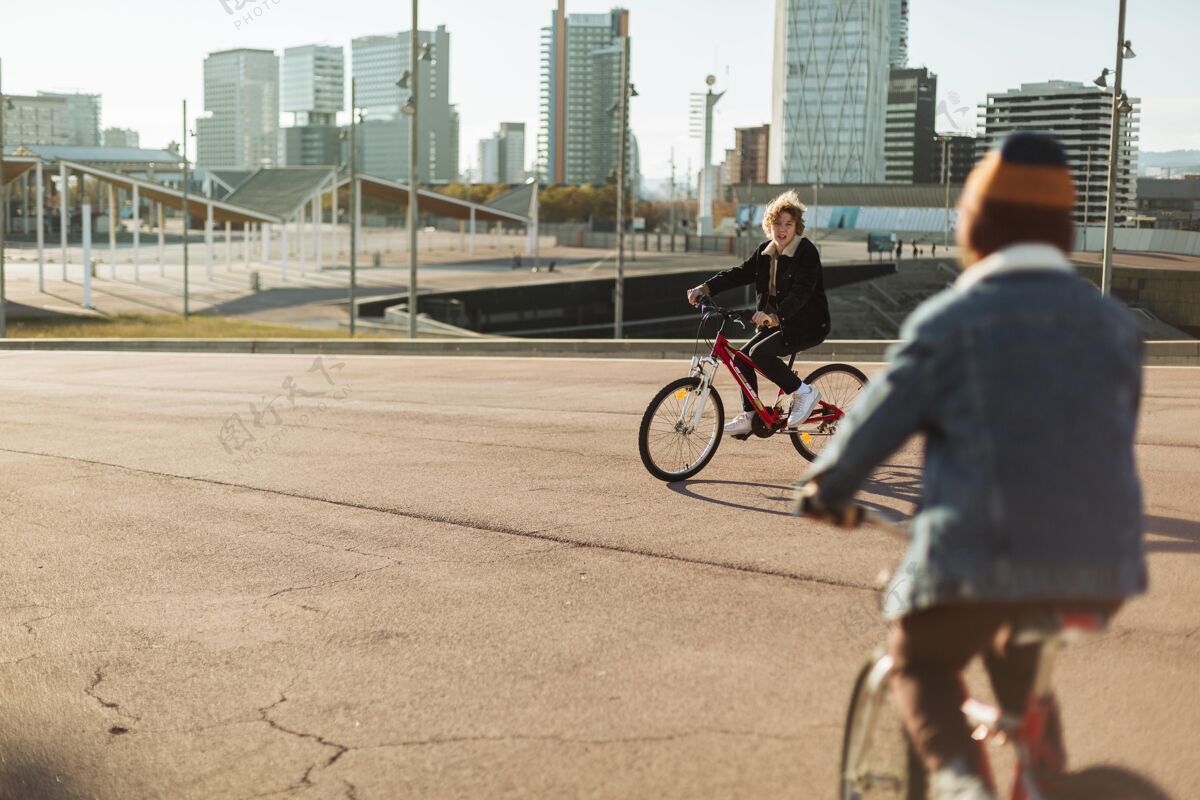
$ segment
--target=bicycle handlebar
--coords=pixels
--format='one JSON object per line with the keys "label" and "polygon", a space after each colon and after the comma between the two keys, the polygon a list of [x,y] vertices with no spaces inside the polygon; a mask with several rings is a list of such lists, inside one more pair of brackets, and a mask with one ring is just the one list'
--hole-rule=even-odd
{"label": "bicycle handlebar", "polygon": [[727,309],[720,306],[715,303],[709,295],[702,295],[699,299],[696,305],[699,310],[706,314],[714,314],[724,319],[738,323],[744,328],[746,327],[746,317],[748,312],[739,310]]}
{"label": "bicycle handlebar", "polygon": [[853,504],[841,509],[826,508],[817,498],[815,483],[810,483],[797,487],[792,511],[797,515],[817,519],[844,528],[860,528],[866,526],[878,528],[895,538],[907,541],[912,537],[908,527],[860,504]]}

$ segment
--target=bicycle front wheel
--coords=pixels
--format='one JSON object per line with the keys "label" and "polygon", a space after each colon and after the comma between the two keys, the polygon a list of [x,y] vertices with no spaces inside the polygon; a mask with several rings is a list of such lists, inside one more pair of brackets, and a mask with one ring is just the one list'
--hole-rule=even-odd
{"label": "bicycle front wheel", "polygon": [[819,402],[807,420],[796,427],[790,435],[794,447],[807,461],[814,461],[827,445],[837,430],[841,419],[867,384],[867,376],[860,370],[847,364],[828,364],[816,369],[805,378],[805,382],[819,390],[821,396]]}
{"label": "bicycle front wheel", "polygon": [[724,422],[723,404],[717,391],[710,387],[705,398],[700,395],[700,377],[692,376],[676,380],[661,389],[650,402],[640,424],[638,442],[641,459],[648,471],[657,478],[668,482],[686,479],[696,474],[712,459],[721,439]]}
{"label": "bicycle front wheel", "polygon": [[855,682],[845,727],[839,777],[838,799],[843,800],[925,800],[927,787],[926,773],[912,746],[890,699],[886,676],[881,674],[883,652],[878,652],[865,663]]}

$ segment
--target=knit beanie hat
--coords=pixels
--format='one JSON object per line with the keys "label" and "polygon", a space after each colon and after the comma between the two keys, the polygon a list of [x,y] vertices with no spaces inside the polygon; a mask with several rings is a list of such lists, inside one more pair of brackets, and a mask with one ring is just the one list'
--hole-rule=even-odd
{"label": "knit beanie hat", "polygon": [[1065,152],[1059,142],[1049,135],[1031,132],[1018,132],[1007,137],[998,148],[991,150],[972,170],[964,188],[964,194],[974,194],[980,202],[998,202],[1021,206],[1031,206],[1069,211],[1074,207],[1075,191]]}

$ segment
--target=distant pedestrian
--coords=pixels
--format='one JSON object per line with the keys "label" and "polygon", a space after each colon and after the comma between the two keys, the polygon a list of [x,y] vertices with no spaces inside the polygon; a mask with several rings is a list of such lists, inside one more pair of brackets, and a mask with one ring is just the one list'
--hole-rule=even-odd
{"label": "distant pedestrian", "polygon": [[936,257],[936,243],[931,244],[931,255],[932,257]]}
{"label": "distant pedestrian", "polygon": [[916,240],[912,240],[911,245],[912,251],[912,255],[915,259],[918,255],[918,252]]}
{"label": "distant pedestrian", "polygon": [[549,263],[547,270],[549,272],[554,272],[556,264],[556,260],[551,260]]}
{"label": "distant pedestrian", "polygon": [[903,243],[899,239],[896,243],[895,252],[895,256],[897,261],[901,260],[902,255]]}

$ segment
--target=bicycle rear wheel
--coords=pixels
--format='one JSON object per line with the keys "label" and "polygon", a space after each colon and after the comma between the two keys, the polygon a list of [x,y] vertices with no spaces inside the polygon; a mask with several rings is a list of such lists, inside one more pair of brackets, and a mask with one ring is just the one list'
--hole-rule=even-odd
{"label": "bicycle rear wheel", "polygon": [[827,364],[813,371],[803,380],[819,390],[821,394],[820,401],[807,421],[798,425],[790,435],[794,447],[807,460],[814,461],[827,445],[836,432],[842,416],[848,411],[867,383],[867,377],[861,370],[846,364]]}
{"label": "bicycle rear wheel", "polygon": [[[724,423],[723,404],[715,388],[710,388],[698,421],[694,416],[695,403],[699,400],[700,377],[691,376],[676,380],[662,388],[649,403],[639,427],[638,444],[642,461],[649,472],[657,478],[668,482],[686,479],[700,471],[714,455],[722,436]],[[684,410],[689,412],[684,419]]]}
{"label": "bicycle rear wheel", "polygon": [[925,800],[927,787],[926,773],[912,746],[890,699],[886,678],[881,675],[883,652],[878,652],[865,662],[856,680],[845,724],[839,779],[839,800]]}

